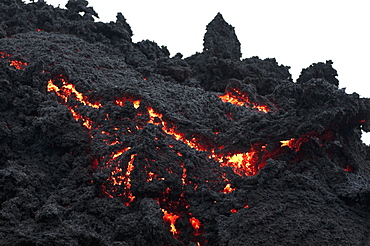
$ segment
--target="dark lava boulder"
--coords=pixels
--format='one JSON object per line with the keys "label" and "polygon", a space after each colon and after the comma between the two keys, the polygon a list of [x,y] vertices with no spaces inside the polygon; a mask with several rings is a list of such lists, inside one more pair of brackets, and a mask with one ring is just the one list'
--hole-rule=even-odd
{"label": "dark lava boulder", "polygon": [[324,79],[330,83],[335,85],[338,86],[339,84],[339,80],[335,77],[338,76],[337,71],[332,67],[333,61],[329,60],[324,63],[321,62],[310,65],[308,68],[302,70],[301,74],[297,80],[297,83],[304,83],[313,78],[320,78]]}

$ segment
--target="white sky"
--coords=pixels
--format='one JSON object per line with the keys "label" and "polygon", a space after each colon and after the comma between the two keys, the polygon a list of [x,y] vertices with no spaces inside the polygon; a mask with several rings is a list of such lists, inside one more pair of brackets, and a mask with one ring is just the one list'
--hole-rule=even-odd
{"label": "white sky", "polygon": [[[203,38],[207,24],[220,12],[228,23],[235,27],[236,33],[241,44],[243,58],[258,56],[262,59],[275,57],[278,63],[291,67],[290,71],[294,80],[298,78],[301,70],[313,63],[330,60],[334,62],[333,66],[338,72],[339,88],[347,87],[346,93],[356,92],[363,97],[370,97],[370,79],[366,72],[370,70],[370,36],[369,32],[370,20],[370,0],[313,0],[309,1],[297,0],[242,0],[189,0],[185,1],[165,0],[89,0],[89,4],[100,15],[98,21],[108,22],[115,21],[117,12],[121,12],[134,32],[133,41],[138,42],[144,39],[155,41],[159,45],[167,46],[172,56],[179,52],[187,57],[203,49]],[[44,0],[49,4],[63,8],[69,0]],[[362,139],[370,145],[370,134],[365,134]]]}

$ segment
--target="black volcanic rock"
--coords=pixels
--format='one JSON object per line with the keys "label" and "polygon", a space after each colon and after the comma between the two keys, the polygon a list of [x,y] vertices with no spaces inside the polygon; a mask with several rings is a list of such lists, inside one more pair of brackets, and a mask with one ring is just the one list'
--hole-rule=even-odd
{"label": "black volcanic rock", "polygon": [[335,77],[338,76],[337,71],[332,67],[333,61],[329,60],[325,63],[320,62],[311,65],[307,68],[302,70],[302,71],[298,79],[297,78],[297,83],[304,83],[308,81],[313,78],[317,79],[320,78],[324,79],[330,83],[335,85],[338,86],[339,84],[339,80]]}
{"label": "black volcanic rock", "polygon": [[240,43],[235,33],[234,28],[225,21],[219,12],[214,19],[207,25],[207,31],[204,37],[204,41],[203,45],[204,47],[203,52],[210,56],[214,56],[221,59],[241,59]]}
{"label": "black volcanic rock", "polygon": [[198,53],[190,57],[185,59],[189,64],[192,69],[192,76],[198,80],[201,87],[208,91],[223,92],[231,79],[237,79],[242,81],[246,84],[254,84],[261,95],[271,94],[276,86],[282,83],[292,82],[291,76],[289,72],[289,67],[282,65],[278,65],[275,59],[269,59],[261,60],[257,57],[248,58],[241,61],[240,44],[237,38],[233,27],[227,23],[225,21],[219,12],[207,27],[207,31],[204,37],[204,48],[203,53]]}
{"label": "black volcanic rock", "polygon": [[[117,21],[108,23],[94,22],[92,16],[96,14],[86,1],[68,1],[68,9],[54,8],[43,1],[27,4],[17,0],[5,0],[0,3],[0,202],[0,245],[256,245],[369,245],[370,185],[369,147],[361,142],[361,131],[370,131],[370,100],[337,88],[336,72],[330,62],[314,64],[303,71],[297,83],[293,82],[287,66],[279,65],[275,59],[261,59],[254,57],[240,60],[240,45],[231,26],[225,22],[220,14],[208,25],[204,51],[185,59],[179,54],[171,58],[167,49],[151,41],[131,42],[132,31],[122,14],[117,14]],[[220,53],[220,46],[230,55]]]}
{"label": "black volcanic rock", "polygon": [[289,71],[289,67],[282,65],[278,65],[275,59],[268,58],[264,60],[262,60],[257,57],[247,58],[242,60],[220,59],[213,57],[207,56],[206,53],[197,54],[185,59],[189,64],[192,69],[192,76],[196,78],[204,89],[208,91],[224,92],[231,79],[237,79],[242,81],[246,84],[254,84],[261,95],[271,94],[277,85],[285,83],[291,83],[292,81]]}
{"label": "black volcanic rock", "polygon": [[86,20],[87,19],[94,20],[90,17],[93,16],[99,18],[98,14],[96,13],[92,7],[87,7],[88,3],[88,1],[84,0],[71,0],[70,2],[69,0],[65,7],[70,11],[71,15],[72,18],[73,18],[72,16],[76,16],[79,15],[80,12],[84,12],[84,16]]}
{"label": "black volcanic rock", "polygon": [[169,57],[170,54],[167,48],[165,47],[159,47],[155,42],[147,40],[142,40],[144,41],[139,42],[136,44],[139,50],[146,56],[148,60],[155,60],[164,57]]}

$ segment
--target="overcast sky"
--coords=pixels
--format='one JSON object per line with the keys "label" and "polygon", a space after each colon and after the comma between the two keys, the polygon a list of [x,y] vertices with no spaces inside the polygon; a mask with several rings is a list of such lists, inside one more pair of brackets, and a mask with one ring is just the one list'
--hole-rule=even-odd
{"label": "overcast sky", "polygon": [[[134,32],[133,41],[137,42],[146,39],[154,41],[161,45],[167,46],[173,57],[178,51],[186,57],[203,50],[203,38],[207,24],[220,12],[226,21],[234,27],[239,40],[244,58],[255,56],[262,58],[276,58],[277,62],[291,67],[290,71],[294,80],[299,76],[301,69],[307,67],[313,63],[330,60],[334,62],[333,66],[338,72],[339,88],[347,87],[346,93],[356,92],[364,97],[370,97],[370,79],[366,72],[370,70],[370,36],[369,32],[370,18],[369,10],[370,4],[369,0],[313,0],[309,1],[297,0],[212,0],[189,0],[185,1],[165,0],[129,0],[89,0],[89,4],[100,15],[98,21],[108,22],[115,21],[117,12],[122,12]],[[64,8],[68,0],[44,0],[49,4]],[[364,136],[363,140],[370,144],[370,136]]]}

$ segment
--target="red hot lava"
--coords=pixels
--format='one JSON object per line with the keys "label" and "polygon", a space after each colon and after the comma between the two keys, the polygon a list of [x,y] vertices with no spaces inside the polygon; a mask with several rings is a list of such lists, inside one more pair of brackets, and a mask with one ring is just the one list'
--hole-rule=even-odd
{"label": "red hot lava", "polygon": [[176,229],[175,224],[178,218],[180,218],[180,216],[175,214],[170,213],[163,209],[162,210],[162,211],[164,214],[163,218],[165,222],[169,224],[171,233],[177,238],[177,236],[180,232]]}
{"label": "red hot lava", "polygon": [[235,88],[231,88],[223,95],[218,95],[218,96],[224,103],[228,102],[235,105],[240,106],[250,107],[256,109],[261,112],[268,113],[271,109],[266,105],[260,105],[256,103],[252,102],[250,102],[250,100],[247,95],[246,95],[239,90]]}
{"label": "red hot lava", "polygon": [[7,58],[11,57],[11,55],[3,52],[0,52],[0,58]]}
{"label": "red hot lava", "polygon": [[9,65],[14,67],[15,68],[19,70],[24,70],[28,64],[29,63],[18,60],[12,60],[10,59],[11,55],[3,52],[0,52],[0,58],[9,58],[8,61],[9,61]]}
{"label": "red hot lava", "polygon": [[19,60],[12,60],[14,61],[10,61],[10,66],[14,66],[16,69],[20,70],[24,70],[25,68],[28,64],[27,62],[17,61]]}
{"label": "red hot lava", "polygon": [[[123,146],[116,133],[123,126],[116,126],[110,130],[98,130],[101,125],[97,125],[93,120],[80,114],[78,105],[84,105],[89,107],[93,110],[98,110],[105,106],[98,102],[91,102],[87,96],[77,90],[73,84],[69,83],[66,77],[60,75],[55,79],[48,80],[47,91],[55,93],[63,105],[67,106],[75,120],[81,122],[89,131],[92,139],[100,133],[106,146],[118,146],[108,155],[97,157],[93,164],[95,170],[101,170],[106,167],[110,172],[105,184],[102,185],[102,192],[109,197],[121,197],[126,206],[130,206],[136,197],[132,190],[132,173],[135,169],[136,158],[139,154],[134,152],[131,146]],[[254,143],[248,152],[230,153],[219,153],[224,147],[213,147],[201,145],[202,136],[194,136],[187,138],[185,134],[179,131],[174,123],[169,120],[161,113],[150,106],[146,106],[141,100],[128,97],[113,100],[115,105],[124,107],[127,102],[131,102],[137,115],[132,119],[135,124],[135,129],[126,127],[126,134],[134,134],[148,124],[156,125],[166,134],[196,150],[208,153],[209,158],[219,163],[220,167],[231,167],[234,173],[243,177],[256,175],[265,164],[268,158],[275,158],[286,146],[298,152],[302,143],[310,141],[310,137],[315,134],[307,134],[298,139],[294,139],[281,141],[279,146],[268,154],[266,145]],[[164,222],[169,226],[169,230],[177,239],[181,240],[181,231],[176,225],[178,220],[186,221],[193,230],[193,241],[202,246],[205,241],[201,236],[202,232],[202,226],[201,221],[193,216],[189,211],[190,206],[185,197],[185,186],[189,185],[187,170],[183,162],[179,161],[178,164],[182,171],[179,175],[182,186],[182,193],[177,198],[169,195],[173,192],[169,187],[159,197],[155,198],[162,210]],[[267,112],[271,109],[264,105],[258,105],[249,101],[248,97],[244,95],[237,89],[231,89],[230,92],[220,97],[224,102],[230,102],[239,106],[245,106],[255,108],[262,112]],[[232,186],[229,180],[223,174],[224,189],[219,191],[228,194],[234,192],[237,188]],[[151,182],[155,179],[164,180],[159,174],[149,170],[145,166],[146,177],[145,182]],[[239,211],[235,208],[230,210],[231,214]],[[183,155],[179,152],[174,150],[181,159]],[[111,115],[105,114],[105,120],[109,119]],[[147,121],[142,122],[145,115],[147,115]],[[90,130],[97,130],[94,136]],[[174,171],[168,168],[168,174]],[[198,184],[194,184],[195,191]],[[167,146],[172,149],[173,145]],[[216,132],[215,137],[220,133]]]}
{"label": "red hot lava", "polygon": [[[102,185],[102,192],[112,198],[116,196],[121,197],[127,207],[135,200],[135,196],[132,191],[131,186],[132,179],[131,174],[135,167],[135,158],[138,154],[130,154],[131,147],[124,147],[112,152],[110,156],[104,156],[97,158],[94,162],[94,169],[101,168],[109,168],[111,171],[106,183]],[[89,131],[92,129],[98,129],[93,120],[78,113],[78,105],[71,106],[70,100],[74,100],[84,105],[91,107],[91,110],[97,110],[104,106],[97,102],[90,102],[88,98],[82,93],[78,91],[73,84],[69,83],[66,77],[60,75],[55,79],[48,80],[47,91],[53,92],[61,99],[61,103],[67,106],[75,120],[81,122]],[[184,187],[187,183],[187,171],[183,164],[179,164],[182,169],[181,180],[183,187],[183,192],[178,201],[168,203],[168,195],[171,191],[169,188],[163,195],[164,198],[158,200],[164,214],[163,219],[169,225],[171,233],[178,239],[180,232],[175,225],[177,220],[181,217],[190,217],[189,222],[193,228],[195,237],[200,235],[200,221],[193,216],[187,211],[189,206],[184,199]],[[157,112],[151,107],[147,107],[147,113],[149,117],[147,124],[153,124],[161,127],[164,132],[178,140],[182,141],[192,147],[200,150],[201,147],[193,140],[187,140],[182,133],[176,131],[176,127],[163,120],[163,115]],[[134,100],[131,98],[123,98],[114,100],[114,104],[123,107],[127,101],[131,102],[136,110],[141,106],[141,100]],[[146,179],[148,183],[154,179],[160,179],[157,174],[148,171]],[[110,142],[104,138],[105,144],[111,146],[122,143],[117,140]],[[106,136],[115,135],[106,131],[97,131],[102,135]],[[129,160],[124,163],[122,161],[129,156]],[[183,156],[179,151],[177,156]],[[91,138],[95,138],[94,137],[90,131]],[[137,126],[137,130],[143,127]],[[133,133],[129,128],[128,132]],[[113,130],[120,129],[115,127]],[[109,118],[108,114],[105,118]]]}

